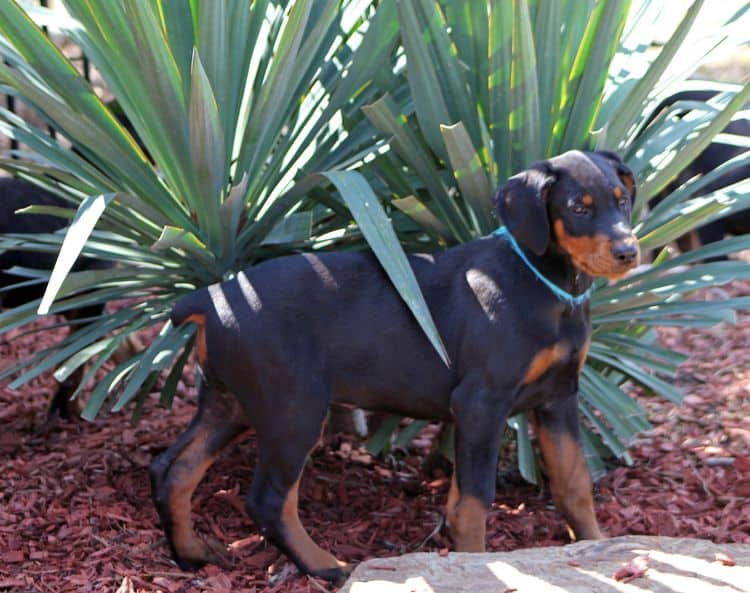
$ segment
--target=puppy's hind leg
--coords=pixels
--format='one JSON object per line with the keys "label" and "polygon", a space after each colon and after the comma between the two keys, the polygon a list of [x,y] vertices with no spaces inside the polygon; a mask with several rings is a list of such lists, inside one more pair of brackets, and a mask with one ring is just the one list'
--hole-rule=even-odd
{"label": "puppy's hind leg", "polygon": [[264,536],[286,554],[302,572],[340,583],[345,579],[350,569],[347,564],[338,560],[332,555],[315,544],[301,524],[298,514],[298,493],[300,476],[307,456],[319,440],[328,405],[327,398],[308,392],[302,404],[293,402],[293,398],[285,399],[283,404],[268,412],[267,420],[258,424],[258,461],[253,482],[247,500],[248,512]]}
{"label": "puppy's hind leg", "polygon": [[149,467],[152,489],[152,496],[173,555],[179,566],[185,570],[195,569],[208,562],[220,563],[220,559],[203,540],[196,535],[193,529],[191,517],[191,496],[208,468],[227,444],[249,426],[240,415],[233,396],[203,386],[200,393],[198,410],[186,431],[181,435],[176,442],[153,461]]}

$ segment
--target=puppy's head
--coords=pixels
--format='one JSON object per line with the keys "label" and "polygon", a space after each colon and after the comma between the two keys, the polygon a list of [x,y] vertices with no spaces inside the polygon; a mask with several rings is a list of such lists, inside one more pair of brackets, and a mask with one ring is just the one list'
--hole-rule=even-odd
{"label": "puppy's head", "polygon": [[493,199],[498,214],[515,238],[525,247],[540,256],[553,246],[567,253],[575,267],[591,276],[619,277],[640,263],[640,252],[630,224],[631,209],[635,199],[636,191],[633,173],[616,154],[606,151],[587,152],[570,151],[551,159],[535,163],[528,169],[508,179],[496,192]]}

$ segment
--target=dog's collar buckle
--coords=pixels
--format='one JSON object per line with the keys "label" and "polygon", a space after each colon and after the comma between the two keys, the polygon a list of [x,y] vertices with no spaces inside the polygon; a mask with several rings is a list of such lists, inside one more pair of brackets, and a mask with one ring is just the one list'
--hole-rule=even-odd
{"label": "dog's collar buckle", "polygon": [[534,266],[523,251],[513,235],[508,231],[507,227],[504,226],[497,229],[494,234],[498,236],[506,236],[512,248],[524,263],[542,283],[546,285],[557,298],[571,306],[579,306],[589,299],[593,291],[593,286],[588,288],[584,293],[576,296],[562,289],[551,281]]}

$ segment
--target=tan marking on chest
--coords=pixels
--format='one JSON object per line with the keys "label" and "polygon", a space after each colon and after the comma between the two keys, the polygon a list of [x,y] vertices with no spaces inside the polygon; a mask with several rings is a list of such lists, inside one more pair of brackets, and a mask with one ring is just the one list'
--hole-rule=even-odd
{"label": "tan marking on chest", "polygon": [[592,206],[594,202],[594,201],[593,197],[589,194],[584,194],[581,199],[581,202],[586,206]]}
{"label": "tan marking on chest", "polygon": [[585,364],[587,357],[591,340],[592,339],[588,338],[581,349],[580,353],[579,358],[578,372],[581,372]]}
{"label": "tan marking on chest", "polygon": [[530,364],[522,383],[524,385],[530,384],[538,379],[548,370],[567,356],[569,352],[569,345],[562,343],[558,343],[541,350],[535,355]]}
{"label": "tan marking on chest", "polygon": [[197,326],[196,340],[195,343],[196,355],[200,364],[203,365],[207,359],[207,348],[205,334],[205,315],[201,314],[192,314],[184,322],[194,322]]}

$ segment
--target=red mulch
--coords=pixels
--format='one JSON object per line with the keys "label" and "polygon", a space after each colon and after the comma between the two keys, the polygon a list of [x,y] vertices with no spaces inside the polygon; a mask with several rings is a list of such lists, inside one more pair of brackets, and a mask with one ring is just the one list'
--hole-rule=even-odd
{"label": "red mulch", "polygon": [[[103,414],[95,423],[45,421],[45,408],[53,380],[46,376],[17,391],[0,388],[0,591],[55,593],[94,591],[128,592],[308,592],[336,590],[324,582],[300,576],[286,559],[261,539],[243,510],[243,497],[252,476],[255,455],[252,436],[229,450],[211,470],[193,498],[197,529],[230,546],[235,560],[231,571],[209,566],[193,574],[180,571],[171,560],[151,502],[147,467],[153,456],[168,446],[186,425],[195,408],[193,391],[167,412],[157,406],[154,394],[139,425],[131,425],[127,414]],[[639,436],[633,447],[634,467],[617,467],[596,485],[597,514],[608,534],[654,534],[708,538],[717,542],[750,542],[750,313],[743,313],[737,326],[722,325],[708,330],[661,330],[663,343],[691,355],[677,382],[688,394],[682,408],[653,397],[640,396],[652,414],[654,430]],[[450,480],[439,475],[425,477],[420,470],[424,449],[383,461],[372,460],[353,440],[332,435],[313,456],[301,485],[301,517],[316,541],[342,558],[353,561],[420,550],[444,553],[451,543],[440,521]],[[496,550],[567,543],[567,534],[546,493],[513,479],[500,489],[488,521],[488,548]],[[0,338],[0,361],[19,356],[53,339],[49,332],[7,341],[8,335]],[[750,295],[750,282],[736,282],[720,290],[733,295]]]}

